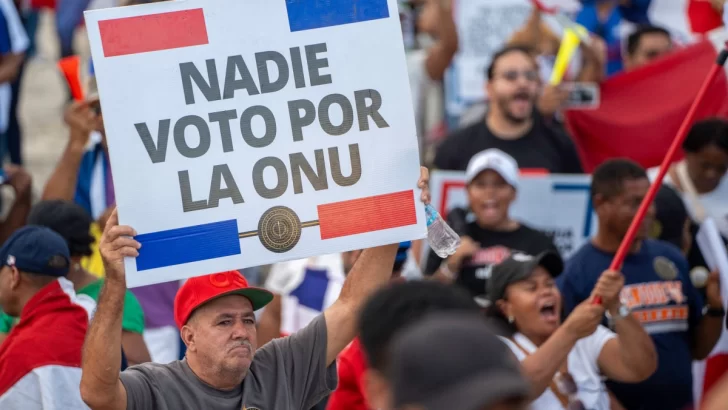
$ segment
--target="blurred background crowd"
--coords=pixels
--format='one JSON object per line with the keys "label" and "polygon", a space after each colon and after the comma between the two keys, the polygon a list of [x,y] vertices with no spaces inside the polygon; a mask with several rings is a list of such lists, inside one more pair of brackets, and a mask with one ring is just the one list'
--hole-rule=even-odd
{"label": "blurred background crowd", "polygon": [[[463,205],[439,209],[464,241],[456,254],[443,261],[420,241],[401,244],[394,270],[407,280],[433,279],[465,290],[485,309],[497,302],[485,292],[494,267],[517,250],[532,255],[550,251],[568,259],[558,279],[563,300],[558,302],[568,313],[587,297],[625,233],[634,212],[655,172],[728,35],[723,24],[724,0],[411,0],[398,3],[422,161],[431,170],[456,172],[466,188]],[[69,245],[74,266],[68,276],[78,294],[97,300],[104,274],[96,243],[115,201],[101,114],[83,19],[83,10],[146,2],[125,0],[0,0],[0,154],[4,162],[0,243],[25,224],[45,225],[61,234]],[[696,403],[728,367],[728,357],[719,353],[721,330],[704,330],[698,313],[713,308],[723,330],[722,300],[699,275],[708,265],[694,240],[701,222],[711,217],[722,236],[728,236],[728,99],[726,75],[721,73],[702,101],[677,161],[670,169],[650,215],[644,237],[670,242],[672,249],[651,250],[672,260],[662,281],[670,281],[670,269],[679,269],[690,310],[679,324],[674,320],[683,313],[663,313],[677,303],[634,302],[629,308],[652,305],[641,322],[658,347],[657,371],[648,378],[616,371],[615,381],[646,380],[636,384],[608,384],[613,408],[677,410]],[[277,295],[258,317],[259,344],[301,329],[335,300],[359,252],[354,251],[241,270],[251,284],[263,285]],[[592,174],[589,200],[599,219],[592,243],[566,253],[553,232],[544,232],[537,222],[513,216],[512,207],[526,179],[551,174]],[[173,300],[181,283],[173,282],[130,289],[125,302],[123,348],[127,365],[151,361],[166,363],[184,356],[184,347],[173,319]],[[368,406],[345,389],[356,388],[360,364],[348,356],[339,362],[340,389],[319,408],[354,409]],[[87,101],[74,101],[73,90],[59,68],[60,58],[79,56],[81,81]],[[639,278],[639,261],[627,261],[624,269],[627,289],[638,299],[650,293],[652,278]],[[568,29],[580,33],[578,45],[561,74],[554,74]],[[530,332],[527,309],[513,301],[516,329],[524,334]],[[5,313],[0,319],[0,344],[17,320]],[[593,375],[585,364],[581,372],[570,369],[579,384]],[[383,333],[403,324],[396,318],[382,321]],[[602,348],[610,337],[606,333],[589,342]],[[693,359],[714,358],[712,367],[701,361],[692,375]],[[520,206],[543,207],[536,201]],[[658,258],[648,253],[648,265]]]}

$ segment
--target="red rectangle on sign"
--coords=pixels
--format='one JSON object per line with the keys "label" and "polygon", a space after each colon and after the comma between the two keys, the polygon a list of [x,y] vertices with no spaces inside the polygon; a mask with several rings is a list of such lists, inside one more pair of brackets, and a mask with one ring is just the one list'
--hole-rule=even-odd
{"label": "red rectangle on sign", "polygon": [[208,37],[202,8],[172,12],[99,21],[99,28],[104,56],[109,57],[126,55],[171,49],[208,44]]}
{"label": "red rectangle on sign", "polygon": [[414,191],[410,190],[395,193],[345,201],[318,206],[318,211],[321,239],[328,239],[412,225],[417,223],[415,204]]}

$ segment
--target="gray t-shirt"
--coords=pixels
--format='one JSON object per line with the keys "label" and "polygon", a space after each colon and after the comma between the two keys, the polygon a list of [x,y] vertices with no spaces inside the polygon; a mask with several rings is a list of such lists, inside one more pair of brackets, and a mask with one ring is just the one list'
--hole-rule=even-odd
{"label": "gray t-shirt", "polygon": [[324,318],[321,314],[307,326],[291,336],[271,341],[256,352],[249,371],[240,387],[232,391],[220,391],[202,382],[191,370],[185,360],[165,364],[147,363],[131,367],[121,373],[120,378],[127,390],[127,410],[250,410],[257,409],[262,410],[295,409],[308,410],[319,402],[335,388],[337,383],[336,362],[326,367],[327,330]]}

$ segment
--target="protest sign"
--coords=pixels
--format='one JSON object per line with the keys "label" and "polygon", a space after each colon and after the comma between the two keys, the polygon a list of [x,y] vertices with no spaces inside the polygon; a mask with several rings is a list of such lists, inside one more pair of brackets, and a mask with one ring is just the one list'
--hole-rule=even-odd
{"label": "protest sign", "polygon": [[[446,85],[447,109],[449,114],[459,117],[468,106],[484,101],[486,97],[485,92],[486,70],[491,61],[493,54],[503,47],[512,35],[524,26],[533,7],[533,0],[454,0],[453,15],[458,31],[459,49],[447,74]],[[540,0],[545,7],[553,7],[573,15],[580,7],[578,0]],[[558,24],[549,15],[545,15],[544,20],[555,32],[560,33]]]}
{"label": "protest sign", "polygon": [[[511,217],[532,227],[543,231],[552,238],[562,255],[566,258],[579,249],[597,230],[597,221],[589,196],[590,176],[586,175],[524,175],[520,177],[516,201],[510,207]],[[464,172],[444,171],[436,171],[431,174],[431,184],[432,203],[444,217],[448,211],[456,207],[467,207],[468,203],[465,185],[465,176]]]}
{"label": "protest sign", "polygon": [[420,238],[426,235],[425,219],[416,184],[420,172],[417,141],[396,0],[369,0],[322,2],[315,0],[270,1],[266,0],[192,0],[90,11],[85,14],[106,131],[120,223],[134,227],[142,244],[139,257],[125,261],[129,287],[221,271]]}

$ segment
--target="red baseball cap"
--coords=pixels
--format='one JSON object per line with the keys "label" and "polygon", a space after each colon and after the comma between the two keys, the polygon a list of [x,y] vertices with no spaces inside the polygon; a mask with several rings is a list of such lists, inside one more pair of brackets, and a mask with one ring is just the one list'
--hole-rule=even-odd
{"label": "red baseball cap", "polygon": [[267,290],[260,288],[250,287],[245,277],[238,271],[228,271],[188,279],[177,292],[174,302],[174,311],[175,321],[179,329],[184,326],[194,310],[212,300],[223,296],[235,294],[243,296],[250,300],[255,311],[268,304],[273,298],[273,294]]}

